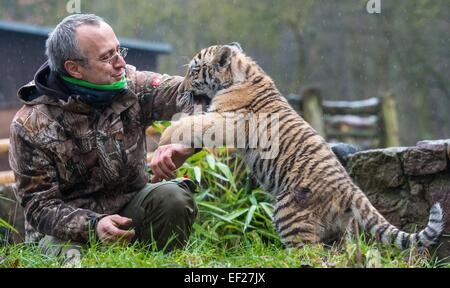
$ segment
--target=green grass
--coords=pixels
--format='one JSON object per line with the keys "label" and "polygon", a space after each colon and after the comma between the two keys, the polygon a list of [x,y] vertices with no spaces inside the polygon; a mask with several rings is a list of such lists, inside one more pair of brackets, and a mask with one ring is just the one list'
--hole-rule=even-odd
{"label": "green grass", "polygon": [[[356,239],[346,240],[331,247],[323,245],[306,245],[300,249],[284,248],[271,222],[272,210],[270,195],[259,189],[251,186],[246,169],[242,161],[233,155],[228,155],[226,150],[221,150],[218,156],[203,151],[193,156],[178,172],[178,176],[188,175],[198,183],[200,188],[196,198],[199,209],[199,215],[193,229],[190,239],[185,248],[167,253],[146,248],[139,244],[106,246],[96,243],[84,249],[81,263],[75,267],[199,267],[345,267],[450,267],[450,262],[439,261],[427,253],[410,250],[401,251],[394,247],[378,243],[363,234]],[[43,255],[35,245],[25,244],[19,244],[0,247],[0,267],[73,267],[69,265],[62,265],[63,259],[53,258]]]}
{"label": "green grass", "polygon": [[271,243],[264,243],[256,233],[250,233],[243,242],[233,247],[218,246],[194,232],[188,245],[183,249],[167,253],[149,250],[137,244],[129,245],[115,245],[111,246],[95,245],[84,250],[81,263],[77,265],[62,265],[62,259],[48,257],[41,254],[36,246],[27,244],[21,244],[0,249],[0,254],[4,256],[0,263],[0,267],[98,267],[155,268],[153,267],[166,268],[188,267],[193,268],[216,267],[225,268],[248,267],[256,268],[267,267],[293,268],[298,267],[318,267],[322,268],[335,267],[391,267],[395,268],[410,267],[450,267],[449,263],[443,263],[430,259],[429,255],[423,254],[412,255],[409,251],[399,251],[393,247],[381,246],[375,243],[369,244],[360,240],[361,254],[357,254],[356,242],[347,243],[339,247],[325,247],[321,245],[307,245],[300,249],[287,249],[277,244]]}

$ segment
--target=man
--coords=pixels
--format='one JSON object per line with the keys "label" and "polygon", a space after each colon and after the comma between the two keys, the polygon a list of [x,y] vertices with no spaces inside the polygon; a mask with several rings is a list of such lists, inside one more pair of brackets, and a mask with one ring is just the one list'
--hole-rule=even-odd
{"label": "man", "polygon": [[[38,242],[43,251],[51,255],[61,255],[70,248],[79,247],[90,240],[92,236],[105,243],[138,240],[149,244],[153,239],[159,249],[171,249],[182,246],[188,238],[197,210],[192,194],[195,189],[193,182],[186,180],[167,181],[150,184],[148,175],[145,171],[145,128],[154,120],[168,119],[182,108],[176,105],[182,78],[148,72],[140,72],[125,63],[126,49],[122,48],[111,27],[98,16],[78,14],[66,17],[47,38],[46,53],[48,60],[37,72],[33,81],[21,88],[18,93],[20,100],[25,104],[16,114],[11,125],[10,164],[15,174],[18,193],[26,217],[26,242]],[[157,149],[151,166],[157,176],[156,181],[172,178],[172,172],[194,153],[193,149],[179,145],[168,145]],[[70,241],[74,245],[64,248],[56,245]]]}

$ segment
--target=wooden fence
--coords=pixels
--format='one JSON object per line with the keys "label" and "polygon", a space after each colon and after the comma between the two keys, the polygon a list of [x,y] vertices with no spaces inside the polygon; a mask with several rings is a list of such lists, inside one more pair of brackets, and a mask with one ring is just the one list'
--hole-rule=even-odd
{"label": "wooden fence", "polygon": [[329,142],[341,142],[357,144],[363,149],[399,146],[398,124],[395,99],[392,94],[388,93],[380,97],[375,97],[363,100],[351,101],[337,101],[323,100],[319,89],[315,88],[308,88],[299,96],[295,95],[291,95],[287,97],[291,104],[313,128]]}

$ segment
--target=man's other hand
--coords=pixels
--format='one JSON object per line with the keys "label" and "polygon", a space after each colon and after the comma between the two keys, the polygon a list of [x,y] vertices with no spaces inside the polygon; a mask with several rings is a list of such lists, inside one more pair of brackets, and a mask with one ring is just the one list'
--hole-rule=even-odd
{"label": "man's other hand", "polygon": [[153,157],[150,166],[151,169],[154,174],[151,180],[152,183],[161,182],[159,181],[171,179],[174,177],[174,171],[180,167],[194,152],[194,148],[193,148],[179,144],[170,144],[161,146],[153,153]]}
{"label": "man's other hand", "polygon": [[131,242],[135,235],[135,230],[125,230],[119,229],[119,227],[128,226],[132,224],[132,219],[120,216],[121,215],[110,215],[102,218],[97,224],[96,231],[98,239],[102,242],[109,243],[113,243],[118,241]]}

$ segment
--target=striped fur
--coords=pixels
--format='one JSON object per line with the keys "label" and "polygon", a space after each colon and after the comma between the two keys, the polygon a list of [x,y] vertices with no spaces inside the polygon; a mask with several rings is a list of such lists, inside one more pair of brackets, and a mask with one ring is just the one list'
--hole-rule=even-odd
{"label": "striped fur", "polygon": [[[243,54],[238,43],[223,46],[212,46],[201,51],[191,61],[182,87],[186,92],[183,101],[194,102],[200,97],[208,97],[211,101],[207,114],[191,116],[173,124],[163,135],[160,144],[167,144],[171,142],[171,135],[177,129],[190,129],[195,118],[204,117],[204,124],[208,118],[223,117],[227,112],[248,113],[278,113],[279,117],[280,152],[275,159],[261,159],[261,149],[238,149],[242,154],[245,161],[262,187],[274,196],[274,224],[283,242],[287,245],[296,247],[306,243],[319,243],[342,236],[351,219],[355,219],[367,231],[384,243],[394,243],[402,249],[412,246],[430,246],[436,242],[443,229],[443,213],[439,203],[433,205],[427,227],[418,233],[411,234],[401,231],[391,224],[376,210],[362,191],[352,181],[323,138],[293,110],[277,89],[271,78],[250,58]],[[246,137],[250,132],[246,126]]]}

